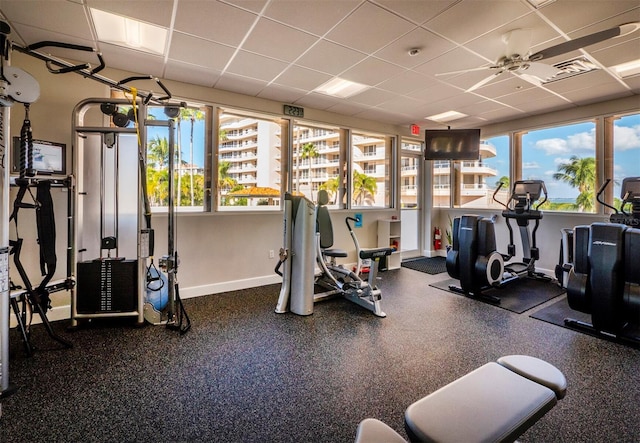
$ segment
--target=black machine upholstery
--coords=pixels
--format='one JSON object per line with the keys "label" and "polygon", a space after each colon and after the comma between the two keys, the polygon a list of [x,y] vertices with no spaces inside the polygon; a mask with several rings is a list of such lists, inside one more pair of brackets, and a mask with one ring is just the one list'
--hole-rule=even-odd
{"label": "black machine upholstery", "polygon": [[333,234],[333,228],[329,212],[326,206],[329,200],[326,191],[322,190],[318,192],[318,202],[316,215],[317,231],[319,233],[320,241],[319,239],[321,249],[323,254],[328,257],[347,257],[348,255],[346,251],[341,249],[331,249],[334,243]]}
{"label": "black machine upholstery", "polygon": [[640,230],[616,223],[594,223],[589,226],[577,226],[574,230],[574,264],[569,273],[567,288],[567,299],[570,307],[575,310],[590,314],[592,323],[588,324],[570,319],[564,320],[568,325],[590,327],[596,331],[616,335],[624,335],[627,327],[640,325],[640,261],[637,254],[640,249]]}
{"label": "black machine upholstery", "polygon": [[[611,180],[607,179],[597,193],[597,201],[614,211],[610,217],[610,223],[594,223],[589,226],[576,226],[573,231],[573,263],[569,265],[569,271],[567,285],[567,299],[571,309],[591,315],[591,324],[570,318],[565,319],[565,325],[630,340],[636,343],[640,342],[640,337],[637,331],[640,326],[640,218],[640,177],[628,177],[623,180],[621,188],[621,204],[619,209],[607,204],[601,197]],[[632,211],[624,209],[630,206]]]}
{"label": "black machine upholstery", "polygon": [[461,290],[467,294],[479,295],[482,289],[500,282],[504,270],[502,257],[496,250],[496,245],[494,224],[490,219],[474,215],[464,215],[453,220],[453,242],[452,249],[448,252],[446,261],[447,271],[450,276],[460,280]]}
{"label": "black machine upholstery", "polygon": [[[453,220],[453,245],[447,256],[447,270],[450,276],[460,280],[460,288],[452,284],[449,289],[469,295],[486,298],[495,303],[500,303],[499,297],[482,295],[482,289],[493,286],[501,286],[521,278],[533,278],[547,281],[551,279],[535,270],[535,262],[540,257],[536,242],[536,232],[543,215],[539,208],[547,198],[546,188],[542,180],[524,180],[514,182],[507,205],[495,199],[495,196],[502,186],[502,182],[494,192],[494,200],[506,207],[502,214],[506,221],[509,232],[508,254],[504,255],[496,252],[496,240],[493,220],[475,215],[464,215]],[[520,230],[523,254],[523,261],[504,263],[516,255],[510,220],[515,220]],[[532,219],[535,223],[533,230],[529,232],[529,223]],[[535,204],[543,195],[543,200]]]}

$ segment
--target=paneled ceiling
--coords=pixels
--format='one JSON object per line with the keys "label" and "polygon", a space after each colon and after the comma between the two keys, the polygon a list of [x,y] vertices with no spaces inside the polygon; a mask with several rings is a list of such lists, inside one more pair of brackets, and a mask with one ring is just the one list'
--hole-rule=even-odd
{"label": "paneled ceiling", "polygon": [[[640,58],[640,30],[557,56],[543,59],[540,63],[552,65],[581,56],[594,70],[541,84],[507,71],[472,91],[467,90],[498,71],[489,68],[508,51],[502,35],[517,29],[530,30],[530,55],[557,44],[627,23],[640,21],[639,0],[554,0],[536,8],[531,0],[0,0],[0,12],[12,29],[10,40],[23,47],[46,39],[92,47],[101,52],[108,67],[235,92],[285,103],[400,125],[418,124],[427,128],[479,126],[597,102],[640,94],[640,74],[622,78],[611,67]],[[164,54],[156,55],[98,40],[90,8],[110,12],[168,29]],[[368,85],[372,88],[344,100],[313,91],[335,76]],[[443,125],[424,118],[447,111],[458,111],[468,116]],[[54,49],[49,52],[58,57],[80,59],[87,54]],[[487,69],[445,75],[437,74],[480,67]]]}

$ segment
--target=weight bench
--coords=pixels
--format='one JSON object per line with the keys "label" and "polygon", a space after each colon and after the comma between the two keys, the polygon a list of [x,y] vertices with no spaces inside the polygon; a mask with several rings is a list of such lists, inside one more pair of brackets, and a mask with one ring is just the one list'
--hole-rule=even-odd
{"label": "weight bench", "polygon": [[[405,412],[405,428],[411,442],[513,442],[552,408],[566,393],[566,378],[556,367],[540,359],[522,355],[512,355],[499,358],[497,362],[488,363],[410,405]],[[359,423],[355,443],[406,443],[403,437],[379,420],[368,418]]]}

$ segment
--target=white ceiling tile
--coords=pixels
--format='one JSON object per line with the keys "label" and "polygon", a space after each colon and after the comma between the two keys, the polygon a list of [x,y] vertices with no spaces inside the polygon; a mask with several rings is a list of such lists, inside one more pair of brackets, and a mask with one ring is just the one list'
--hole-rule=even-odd
{"label": "white ceiling tile", "polygon": [[[407,68],[411,68],[419,65],[427,61],[435,58],[444,52],[451,50],[456,47],[454,44],[422,28],[416,28],[375,53],[376,57]],[[409,55],[409,50],[414,48],[419,49],[419,53],[414,56]]]}
{"label": "white ceiling tile", "polygon": [[[100,47],[105,60],[109,60],[108,67],[129,71],[145,75],[161,76],[163,70],[164,62],[163,57],[125,48],[119,46],[102,43]],[[132,66],[137,68],[132,70]]]}
{"label": "white ceiling tile", "polygon": [[318,38],[309,34],[267,19],[260,19],[243,44],[243,49],[268,56],[274,58],[291,62],[296,59],[307,50],[309,46],[316,42]]}
{"label": "white ceiling tile", "polygon": [[168,60],[165,66],[163,77],[172,80],[210,87],[214,85],[218,78],[221,72],[213,69],[172,60]]}
{"label": "white ceiling tile", "polygon": [[399,37],[414,29],[415,25],[370,3],[363,3],[359,8],[327,34],[326,38],[338,43],[366,53],[372,53]]}
{"label": "white ceiling tile", "polygon": [[275,79],[274,83],[281,85],[287,85],[293,88],[296,88],[308,90],[313,90],[332,78],[332,76],[327,74],[296,66],[290,66]]}
{"label": "white ceiling tile", "polygon": [[431,82],[430,78],[416,72],[407,70],[377,85],[378,88],[398,94],[403,94],[401,95],[409,94],[414,91],[423,89]]}
{"label": "white ceiling tile", "polygon": [[[452,71],[477,68],[483,66],[491,64],[483,59],[471,53],[463,48],[459,47],[427,62],[413,68],[415,71],[432,76],[436,74],[440,74]],[[446,76],[441,76],[442,79],[446,79]]]}
{"label": "white ceiling tile", "polygon": [[369,57],[341,74],[340,77],[345,79],[372,86],[377,84],[392,76],[398,75],[403,72],[403,68],[372,57]]}
{"label": "white ceiling tile", "polygon": [[364,105],[357,105],[351,102],[341,102],[327,108],[326,111],[334,112],[345,115],[349,115],[351,116],[363,111]]}
{"label": "white ceiling tile", "polygon": [[174,32],[171,41],[171,46],[169,52],[169,59],[188,63],[194,65],[211,68],[222,71],[229,60],[234,55],[235,48],[206,40],[201,39],[177,32]]}
{"label": "white ceiling tile", "polygon": [[[640,21],[640,3],[636,0],[557,0],[536,11],[524,0],[181,0],[72,0],[0,0],[0,12],[14,29],[10,39],[20,45],[45,40],[59,41],[93,47],[103,51],[107,66],[142,75],[161,75],[168,79],[207,86],[278,101],[296,101],[297,105],[405,124],[421,120],[427,115],[452,109],[469,111],[464,123],[492,122],[521,117],[640,92],[640,76],[620,80],[604,70],[537,87],[512,75],[500,76],[470,94],[464,90],[489,74],[488,70],[441,76],[434,74],[492,65],[503,52],[502,33],[513,28],[531,28],[533,33],[532,52],[626,22]],[[89,6],[169,28],[174,4],[176,8],[175,27],[167,59],[95,41],[88,13]],[[606,67],[640,57],[640,31],[542,61],[550,65],[584,53]],[[322,81],[342,74],[354,80],[378,86],[345,100],[309,92]],[[54,48],[49,52],[66,60],[86,60],[96,66],[97,56]],[[408,51],[415,47],[422,49],[416,57],[408,57]],[[528,109],[509,108],[508,103],[516,103]],[[152,83],[139,86],[154,88]]]}
{"label": "white ceiling tile", "polygon": [[360,93],[354,96],[349,98],[349,101],[362,104],[368,106],[376,106],[389,100],[396,96],[397,94],[388,91],[384,91],[376,88],[371,88]]}
{"label": "white ceiling tile", "polygon": [[[557,26],[564,32],[568,34],[595,23],[599,23],[606,19],[618,16],[626,12],[635,10],[636,20],[640,19],[639,5],[637,0],[617,0],[613,1],[593,0],[565,1],[553,2],[541,10],[540,13]],[[599,30],[606,29],[611,26],[599,27]],[[625,23],[621,21],[613,24]],[[632,19],[626,21],[635,21]],[[591,32],[584,32],[587,34]]]}
{"label": "white ceiling tile", "polygon": [[314,34],[318,36],[322,36],[337,24],[359,4],[361,0],[338,0],[306,1],[302,6],[298,0],[286,0],[282,1],[271,1],[263,15],[295,28]]}
{"label": "white ceiling tile", "polygon": [[564,94],[563,95],[577,105],[584,105],[600,101],[600,97],[604,94],[612,99],[624,97],[632,95],[632,91],[628,90],[619,84],[609,83],[603,83],[605,84],[595,85],[585,88],[570,91]]}
{"label": "white ceiling tile", "polygon": [[[227,69],[228,72],[246,77],[250,77],[265,81],[270,82],[284,70],[288,66],[286,63],[244,51],[239,51],[234,58]],[[255,69],[257,65],[261,69]]]}
{"label": "white ceiling tile", "polygon": [[225,73],[220,76],[214,86],[217,90],[218,89],[249,95],[256,95],[262,91],[267,84],[267,82],[253,78],[250,78],[230,73]]}
{"label": "white ceiling tile", "polygon": [[376,3],[393,12],[414,23],[421,24],[433,18],[459,0],[431,0],[427,1],[405,0],[376,0]]}
{"label": "white ceiling tile", "polygon": [[277,101],[284,103],[293,104],[308,93],[304,90],[282,86],[273,83],[267,86],[256,96],[262,98]]}
{"label": "white ceiling tile", "polygon": [[296,64],[316,70],[336,75],[344,71],[364,59],[366,55],[362,53],[331,42],[324,40],[320,40],[295,62]]}
{"label": "white ceiling tile", "polygon": [[174,29],[186,33],[225,44],[237,46],[241,43],[246,34],[257,18],[255,14],[239,8],[215,1],[201,0],[180,1],[175,21]]}
{"label": "white ceiling tile", "polygon": [[337,98],[328,96],[323,94],[312,92],[308,94],[295,101],[294,104],[301,106],[306,106],[322,110],[325,110],[330,107],[342,102],[342,100]]}
{"label": "white ceiling tile", "polygon": [[500,1],[463,1],[456,4],[425,24],[426,28],[460,44],[475,38],[531,12],[524,2],[518,1],[504,0]]}
{"label": "white ceiling tile", "polygon": [[[18,35],[22,38],[24,45],[30,45],[38,42],[47,41],[60,41],[71,44],[89,47],[97,50],[97,45],[95,45],[93,39],[84,39],[54,32],[49,32],[42,29],[20,24],[16,24],[12,32],[13,37]],[[88,54],[83,54],[84,51],[71,50],[51,47],[42,48],[40,51],[57,56],[74,60],[84,60],[88,57],[95,61],[95,56],[92,57]]]}
{"label": "white ceiling tile", "polygon": [[[255,13],[260,13],[263,9],[268,0],[220,0],[224,2]],[[206,1],[212,1],[210,0],[203,0]]]}
{"label": "white ceiling tile", "polygon": [[3,14],[9,21],[11,26],[18,23],[86,40],[92,39],[92,35],[88,20],[84,6],[76,3],[64,1],[30,0],[2,0],[0,3],[0,8]]}

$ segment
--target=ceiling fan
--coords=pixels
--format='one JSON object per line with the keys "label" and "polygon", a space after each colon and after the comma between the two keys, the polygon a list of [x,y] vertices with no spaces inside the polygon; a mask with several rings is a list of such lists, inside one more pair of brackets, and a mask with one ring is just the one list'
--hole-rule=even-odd
{"label": "ceiling fan", "polygon": [[494,70],[492,74],[469,88],[464,92],[471,92],[488,83],[504,73],[512,73],[519,76],[523,79],[538,86],[561,72],[553,66],[540,62],[540,60],[547,59],[589,46],[609,39],[622,36],[635,31],[640,28],[640,22],[631,22],[561,43],[531,54],[531,29],[514,29],[504,34],[501,39],[506,46],[505,53],[493,64],[494,65],[436,74],[438,76],[485,70]]}

